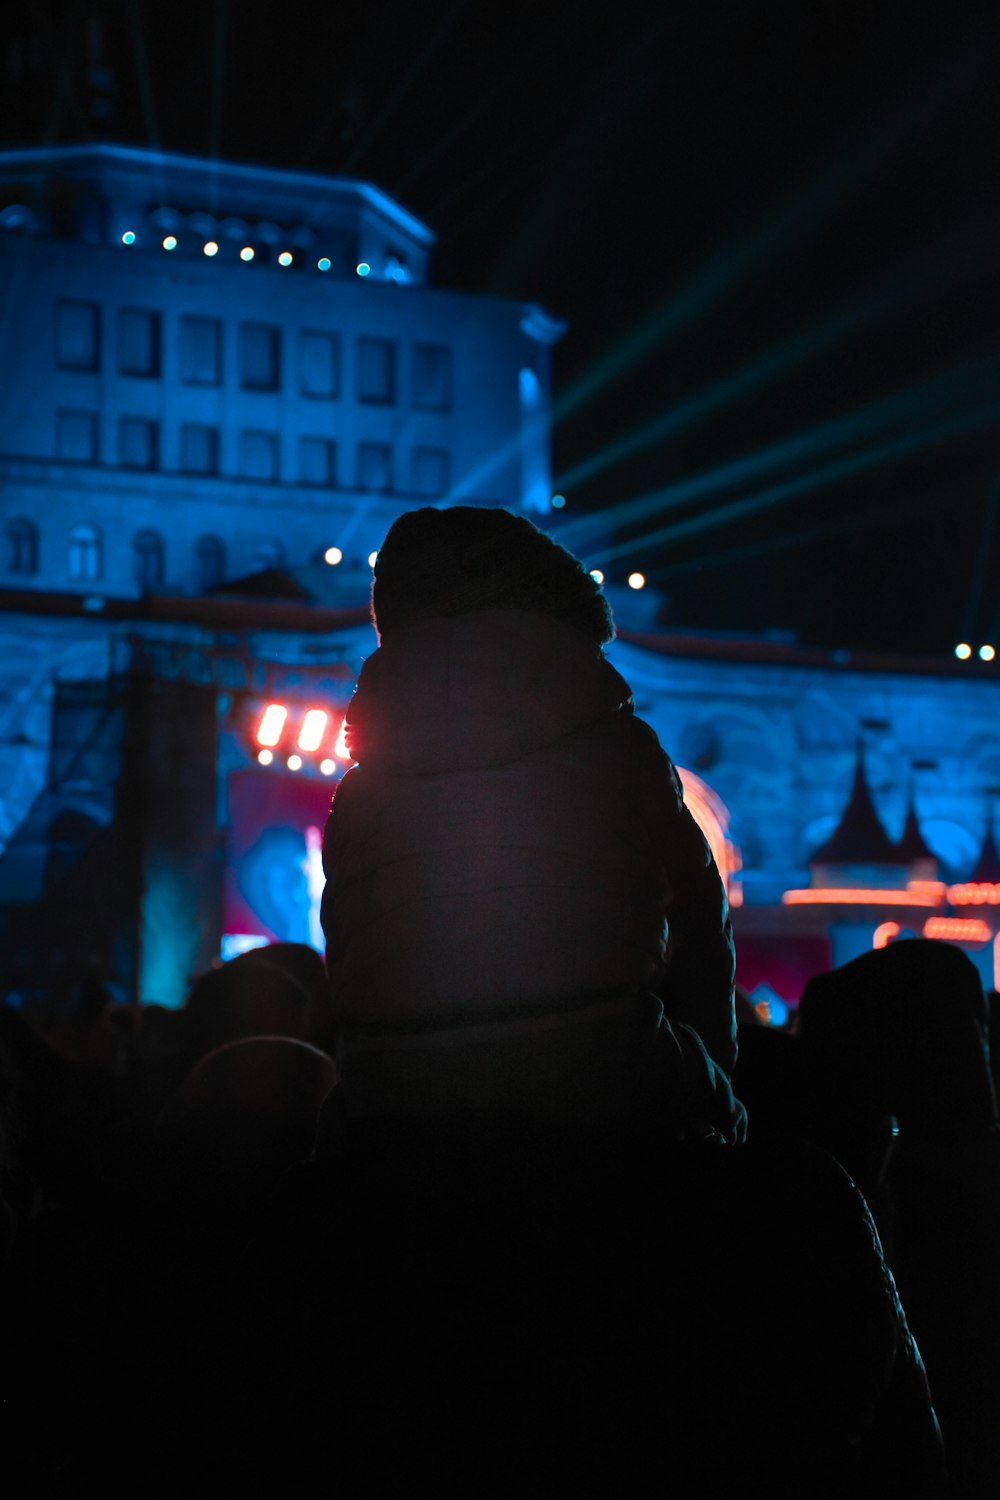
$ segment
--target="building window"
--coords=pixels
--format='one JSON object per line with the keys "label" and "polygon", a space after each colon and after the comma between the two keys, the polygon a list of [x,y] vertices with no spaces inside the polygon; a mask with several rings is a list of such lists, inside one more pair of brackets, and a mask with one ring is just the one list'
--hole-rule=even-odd
{"label": "building window", "polygon": [[11,574],[22,576],[31,576],[37,572],[38,562],[38,529],[32,521],[24,517],[14,517],[8,521],[5,531],[5,555],[6,571]]}
{"label": "building window", "polygon": [[184,316],[180,318],[179,335],[179,354],[180,378],[183,384],[209,386],[218,386],[222,379],[222,327],[219,319],[196,316]]}
{"label": "building window", "polygon": [[279,389],[280,341],[278,328],[270,325],[254,323],[242,323],[239,330],[239,358],[240,384],[245,390],[272,391]]}
{"label": "building window", "polygon": [[357,487],[362,490],[374,492],[384,492],[393,489],[392,466],[392,449],[390,445],[376,442],[366,442],[359,444],[357,452]]}
{"label": "building window", "polygon": [[160,313],[142,309],[121,308],[118,317],[118,369],[121,374],[140,377],[157,377],[160,373]]}
{"label": "building window", "polygon": [[304,331],[299,334],[299,384],[301,394],[313,398],[334,398],[338,396],[340,375],[339,340],[337,335],[320,332]]}
{"label": "building window", "polygon": [[372,337],[362,337],[357,340],[355,381],[357,400],[373,404],[391,404],[395,399],[395,344],[390,340]]}
{"label": "building window", "polygon": [[254,430],[245,430],[240,433],[239,442],[239,472],[241,477],[260,480],[272,481],[278,478],[278,442],[276,433]]}
{"label": "building window", "polygon": [[196,591],[203,592],[213,589],[223,582],[225,571],[225,551],[223,542],[216,536],[207,533],[196,540],[194,551],[194,583]]}
{"label": "building window", "polygon": [[143,591],[162,586],[164,572],[164,547],[162,538],[156,531],[146,529],[137,533],[133,540],[133,577]]}
{"label": "building window", "polygon": [[180,443],[179,466],[184,473],[206,475],[212,475],[218,473],[218,429],[213,426],[199,423],[182,423],[180,431]]}
{"label": "building window", "polygon": [[98,306],[92,303],[67,299],[58,301],[56,309],[56,361],[59,368],[89,371],[95,371],[99,368],[100,354],[100,327]]}
{"label": "building window", "polygon": [[91,582],[100,578],[102,570],[102,550],[101,535],[98,528],[85,524],[75,527],[71,533],[69,558],[71,576],[74,580]]}
{"label": "building window", "polygon": [[413,450],[411,457],[411,489],[419,495],[431,497],[442,497],[447,493],[450,483],[450,456],[447,450],[431,447],[418,447]]}
{"label": "building window", "polygon": [[412,369],[412,404],[416,409],[441,412],[450,410],[452,405],[452,351],[446,346],[435,344],[419,343],[414,346]]}
{"label": "building window", "polygon": [[299,479],[302,484],[330,488],[336,485],[336,444],[331,440],[313,437],[302,437],[299,444]]}
{"label": "building window", "polygon": [[72,461],[94,463],[98,458],[98,434],[96,414],[84,411],[64,410],[56,413],[56,435],[55,448],[57,458]]}
{"label": "building window", "polygon": [[118,439],[118,460],[123,467],[139,470],[151,470],[157,467],[158,453],[158,425],[149,419],[134,417],[124,417],[119,420]]}

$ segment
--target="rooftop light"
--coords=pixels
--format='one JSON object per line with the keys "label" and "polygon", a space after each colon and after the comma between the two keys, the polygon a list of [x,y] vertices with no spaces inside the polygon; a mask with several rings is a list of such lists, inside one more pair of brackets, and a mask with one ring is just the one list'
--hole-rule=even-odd
{"label": "rooftop light", "polygon": [[285,268],[293,263],[293,257],[291,253],[287,251],[282,251],[278,257],[278,264]]}
{"label": "rooftop light", "polygon": [[162,241],[162,248],[168,251],[174,250],[177,246],[178,241],[176,237],[172,235],[167,235]]}
{"label": "rooftop light", "polygon": [[645,586],[646,582],[645,576],[640,572],[634,572],[628,576],[628,586],[634,590],[640,590]]}
{"label": "rooftop light", "polygon": [[213,241],[208,241],[203,246],[203,253],[209,257],[213,257],[218,253],[219,247],[217,243]]}
{"label": "rooftop light", "polygon": [[322,774],[326,776],[332,775],[336,768],[336,761],[325,757],[319,764],[319,768]]}
{"label": "rooftop light", "polygon": [[993,645],[987,643],[980,646],[978,654],[981,660],[988,662],[994,660],[996,655],[996,651]]}
{"label": "rooftop light", "polygon": [[286,764],[289,770],[298,771],[303,765],[302,759],[298,754],[292,753],[287,759]]}
{"label": "rooftop light", "polygon": [[244,246],[240,252],[240,259],[245,262],[253,261],[255,253],[254,249],[250,246]]}
{"label": "rooftop light", "polygon": [[965,642],[960,642],[954,649],[955,656],[960,660],[968,660],[972,653],[971,646]]}
{"label": "rooftop light", "polygon": [[324,553],[324,560],[327,564],[332,566],[338,564],[342,561],[343,555],[342,551],[339,547],[331,546]]}
{"label": "rooftop light", "polygon": [[266,766],[271,764],[273,760],[273,751],[268,748],[263,748],[258,752],[257,759],[260,764]]}

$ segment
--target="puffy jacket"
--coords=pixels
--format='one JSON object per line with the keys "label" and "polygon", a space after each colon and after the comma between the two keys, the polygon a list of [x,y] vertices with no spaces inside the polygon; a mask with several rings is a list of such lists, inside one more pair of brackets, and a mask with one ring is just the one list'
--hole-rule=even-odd
{"label": "puffy jacket", "polygon": [[596,1003],[658,991],[670,964],[669,1018],[693,1028],[716,1064],[728,1074],[735,1060],[734,957],[724,890],[704,837],[684,806],[677,773],[650,728],[635,715],[628,684],[583,634],[547,617],[517,610],[497,610],[435,619],[401,632],[366,660],[347,718],[347,740],[356,761],[336,792],[324,839],[325,892],[322,912],[334,998],[344,1033],[445,1031],[450,1028],[539,1023]]}

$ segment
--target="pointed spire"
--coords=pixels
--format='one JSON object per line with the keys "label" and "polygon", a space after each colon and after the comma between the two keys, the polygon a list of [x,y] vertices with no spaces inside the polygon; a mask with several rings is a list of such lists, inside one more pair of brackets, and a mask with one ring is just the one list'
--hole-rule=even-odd
{"label": "pointed spire", "polygon": [[1000,856],[998,852],[992,826],[992,818],[987,823],[983,845],[974,871],[969,877],[970,884],[1000,885]]}
{"label": "pointed spire", "polygon": [[862,747],[859,743],[852,790],[838,826],[830,838],[810,856],[809,865],[901,865],[905,860],[886,832],[875,809],[865,773]]}
{"label": "pointed spire", "polygon": [[907,864],[937,862],[937,857],[924,840],[916,814],[914,798],[911,794],[907,816],[901,837],[896,847],[897,855],[900,862]]}

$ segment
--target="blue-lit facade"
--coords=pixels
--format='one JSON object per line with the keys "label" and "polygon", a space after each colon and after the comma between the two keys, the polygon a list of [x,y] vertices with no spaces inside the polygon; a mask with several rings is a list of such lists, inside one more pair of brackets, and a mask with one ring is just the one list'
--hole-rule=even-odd
{"label": "blue-lit facade", "polygon": [[[45,989],[82,962],[97,964],[122,997],[179,1004],[189,977],[220,954],[272,937],[318,942],[318,830],[343,761],[336,734],[362,660],[375,644],[365,613],[371,553],[395,517],[414,505],[482,502],[549,517],[549,352],[562,327],[539,306],[440,290],[429,284],[432,233],[380,190],[365,184],[103,146],[0,153],[1,346],[8,378],[0,425],[0,914],[7,989]],[[905,911],[912,931],[950,912],[947,885],[967,879],[981,849],[1000,772],[1000,676],[984,664],[853,661],[761,643],[659,636],[650,593],[613,598],[622,632],[611,653],[634,688],[638,706],[679,763],[729,879],[745,982],[794,1001],[804,974],[872,943],[916,872],[899,867],[884,877],[885,906],[786,899],[790,892],[821,889],[808,861],[842,816],[861,739],[874,801],[891,837],[899,837],[911,801],[938,864],[933,902]],[[288,709],[273,747],[256,738],[268,702]],[[970,945],[987,979],[998,905],[984,910],[991,937]],[[316,746],[298,744],[307,710],[327,712]],[[859,872],[839,871],[840,884],[859,889]]]}

